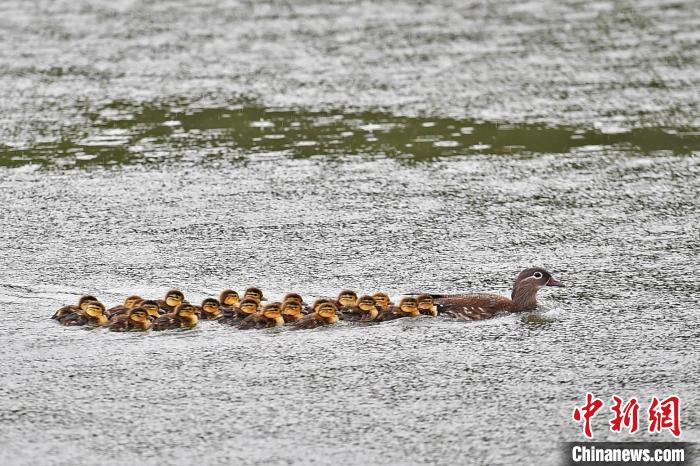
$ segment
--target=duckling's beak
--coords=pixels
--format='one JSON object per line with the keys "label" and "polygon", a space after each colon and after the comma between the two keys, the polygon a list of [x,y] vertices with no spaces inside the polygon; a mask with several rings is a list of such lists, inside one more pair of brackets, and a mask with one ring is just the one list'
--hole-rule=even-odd
{"label": "duckling's beak", "polygon": [[546,284],[546,286],[553,286],[560,287],[564,287],[564,284],[553,277],[550,277]]}

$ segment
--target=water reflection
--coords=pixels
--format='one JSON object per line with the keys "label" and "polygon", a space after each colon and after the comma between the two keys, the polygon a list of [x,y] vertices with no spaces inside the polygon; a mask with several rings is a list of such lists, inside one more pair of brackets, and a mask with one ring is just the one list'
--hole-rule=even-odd
{"label": "water reflection", "polygon": [[350,112],[330,111],[306,111],[298,109],[270,109],[250,102],[219,108],[193,108],[185,104],[137,104],[119,101],[86,113],[84,123],[73,127],[36,128],[33,141],[0,145],[0,166],[16,166],[32,163],[48,166],[73,166],[142,163],[180,158],[199,159],[242,156],[253,153],[278,153],[289,158],[303,158],[315,155],[340,156],[367,154],[419,161],[460,154],[566,153],[576,148],[597,150],[606,146],[627,147],[644,152],[663,150],[684,153],[700,149],[700,132],[690,129],[651,127],[629,129],[599,125],[589,129],[538,124],[516,124],[431,117],[405,117],[377,111]]}

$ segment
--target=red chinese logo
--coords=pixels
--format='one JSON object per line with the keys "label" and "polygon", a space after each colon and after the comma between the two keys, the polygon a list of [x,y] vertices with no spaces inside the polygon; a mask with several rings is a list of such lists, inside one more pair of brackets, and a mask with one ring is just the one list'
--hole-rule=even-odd
{"label": "red chinese logo", "polygon": [[[681,433],[680,418],[680,397],[673,395],[663,400],[659,400],[656,396],[652,397],[648,410],[648,432],[653,433],[661,432],[667,430],[676,437],[680,437]],[[640,405],[637,399],[633,397],[626,402],[619,396],[613,394],[611,410],[613,416],[609,423],[611,432],[621,433],[626,428],[631,435],[639,431],[639,417]],[[587,393],[585,405],[574,409],[572,416],[574,421],[583,424],[583,433],[589,439],[593,437],[591,421],[604,405],[603,400],[596,398],[592,393]]]}
{"label": "red chinese logo", "polygon": [[591,420],[602,407],[604,403],[599,399],[595,398],[591,393],[587,393],[586,398],[586,405],[581,408],[575,408],[573,414],[574,421],[579,422],[584,421],[584,435],[588,438],[592,438]]}
{"label": "red chinese logo", "polygon": [[680,422],[680,397],[673,395],[659,402],[658,397],[653,397],[648,410],[649,428],[649,432],[660,432],[665,429],[669,430],[675,437],[679,437],[681,433]]}

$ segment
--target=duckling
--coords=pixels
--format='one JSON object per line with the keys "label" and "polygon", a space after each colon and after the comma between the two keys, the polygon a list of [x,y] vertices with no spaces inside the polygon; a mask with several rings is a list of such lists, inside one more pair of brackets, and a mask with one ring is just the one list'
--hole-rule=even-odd
{"label": "duckling", "polygon": [[208,298],[203,300],[201,306],[197,306],[198,312],[198,317],[202,320],[215,320],[219,319],[223,316],[221,310],[220,305],[218,300],[214,298]]}
{"label": "duckling", "polygon": [[233,290],[228,289],[221,292],[219,298],[220,306],[222,309],[237,308],[239,304],[240,300],[239,294]]}
{"label": "duckling", "polygon": [[63,317],[59,321],[61,325],[72,326],[83,326],[98,327],[108,325],[109,321],[105,315],[105,306],[101,303],[97,301],[87,301],[84,308]]}
{"label": "duckling", "polygon": [[435,317],[438,315],[438,311],[437,307],[434,302],[434,298],[428,294],[421,294],[416,298],[418,310],[421,315],[427,315]]}
{"label": "duckling", "polygon": [[243,299],[250,298],[255,299],[259,303],[265,300],[262,291],[258,288],[254,287],[250,287],[245,290]]}
{"label": "duckling", "polygon": [[112,318],[109,327],[110,331],[124,332],[129,331],[145,331],[151,328],[152,324],[148,311],[141,307],[134,307],[125,314],[118,315]]}
{"label": "duckling", "polygon": [[159,300],[157,301],[160,308],[165,313],[173,313],[174,309],[185,301],[184,294],[178,290],[174,289],[167,292],[163,300]]}
{"label": "duckling", "polygon": [[230,325],[236,325],[247,317],[256,313],[259,307],[259,302],[251,298],[246,298],[241,301],[238,308],[232,308],[224,309],[222,315],[221,319],[217,319],[219,323]]}
{"label": "duckling", "polygon": [[376,304],[378,305],[380,309],[385,309],[393,304],[390,300],[390,298],[388,294],[383,292],[378,292],[371,295],[374,299]]}
{"label": "duckling", "polygon": [[281,308],[281,313],[285,323],[292,323],[296,322],[302,318],[303,314],[303,310],[302,305],[298,302],[293,299],[284,301]]}
{"label": "duckling", "polygon": [[267,328],[280,326],[284,325],[285,321],[281,314],[281,303],[271,303],[267,305],[261,310],[247,317],[241,321],[238,327],[242,330],[257,328]]}
{"label": "duckling", "polygon": [[305,316],[294,324],[293,327],[297,329],[310,329],[325,325],[331,325],[338,322],[337,311],[337,305],[333,302],[326,301],[319,304],[315,311],[310,314]]}
{"label": "duckling", "polygon": [[441,312],[448,316],[462,320],[480,320],[493,317],[498,314],[531,311],[537,307],[537,292],[545,286],[564,287],[562,283],[553,277],[551,273],[541,267],[533,267],[524,270],[518,275],[514,284],[510,299],[504,296],[489,294],[441,295],[433,296],[437,305],[441,307]]}
{"label": "duckling", "polygon": [[196,326],[199,320],[196,315],[194,306],[184,301],[182,304],[178,305],[173,312],[160,316],[153,324],[152,328],[156,331],[181,328],[182,329],[190,329]]}
{"label": "duckling", "polygon": [[349,306],[353,306],[357,305],[358,298],[357,293],[351,290],[344,290],[339,293],[337,300],[336,299],[335,303],[338,309]]}
{"label": "duckling", "polygon": [[85,309],[88,302],[98,302],[98,299],[96,297],[89,295],[83,295],[79,300],[77,305],[67,305],[60,308],[52,315],[51,319],[59,320],[64,317],[68,315]]}
{"label": "duckling", "polygon": [[360,297],[356,306],[347,306],[340,309],[339,314],[341,320],[369,322],[373,321],[377,318],[379,311],[377,304],[372,296],[365,295]]}
{"label": "duckling", "polygon": [[164,312],[160,308],[157,301],[153,300],[144,300],[136,307],[140,307],[146,310],[149,316],[149,319],[154,320],[158,318]]}
{"label": "duckling", "polygon": [[128,311],[136,306],[136,304],[143,301],[142,297],[135,295],[131,295],[133,296],[129,296],[125,299],[123,304],[115,306],[111,308],[107,309],[106,314],[109,319],[117,315],[128,313]]}
{"label": "duckling", "polygon": [[303,297],[297,293],[287,293],[284,297],[282,301],[283,305],[290,301],[295,301],[301,306],[301,310],[302,314],[307,314],[310,312],[310,308],[307,303],[303,302]]}
{"label": "duckling", "polygon": [[420,315],[419,311],[417,307],[417,302],[416,298],[408,297],[403,297],[400,301],[398,306],[391,306],[384,310],[377,316],[376,321],[387,321],[407,317],[415,317]]}

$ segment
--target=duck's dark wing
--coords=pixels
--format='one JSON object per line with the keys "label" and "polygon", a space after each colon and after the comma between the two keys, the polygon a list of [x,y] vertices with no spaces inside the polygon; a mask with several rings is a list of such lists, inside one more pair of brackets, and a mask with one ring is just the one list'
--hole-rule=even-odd
{"label": "duck's dark wing", "polygon": [[82,326],[87,325],[88,321],[87,317],[80,312],[74,312],[59,319],[60,325],[73,326]]}
{"label": "duck's dark wing", "polygon": [[153,324],[152,329],[157,331],[159,330],[176,329],[180,327],[179,318],[173,314],[164,314],[157,318]]}
{"label": "duck's dark wing", "polygon": [[256,313],[249,316],[240,321],[238,328],[242,330],[252,329],[264,327],[264,323],[260,316]]}
{"label": "duck's dark wing", "polygon": [[59,320],[64,317],[75,312],[77,312],[81,309],[77,306],[71,305],[66,305],[68,306],[64,306],[59,309],[53,314],[51,318],[54,319]]}
{"label": "duck's dark wing", "polygon": [[375,320],[377,322],[383,322],[387,321],[394,320],[401,317],[397,312],[398,308],[395,306],[391,305],[386,308],[380,311],[378,315]]}
{"label": "duck's dark wing", "polygon": [[291,326],[294,328],[297,329],[309,329],[316,328],[319,324],[317,317],[313,314],[308,314],[310,315],[305,316]]}
{"label": "duck's dark wing", "polygon": [[340,320],[353,321],[358,321],[364,316],[360,309],[356,306],[346,306],[339,309],[337,314]]}
{"label": "duck's dark wing", "polygon": [[109,327],[109,331],[129,331],[129,316],[125,315],[119,315],[112,318]]}
{"label": "duck's dark wing", "polygon": [[439,298],[435,300],[441,314],[458,319],[467,321],[488,319],[498,314],[508,312],[512,312],[516,311],[513,301],[506,297],[492,294],[471,294],[469,295],[455,295]]}

